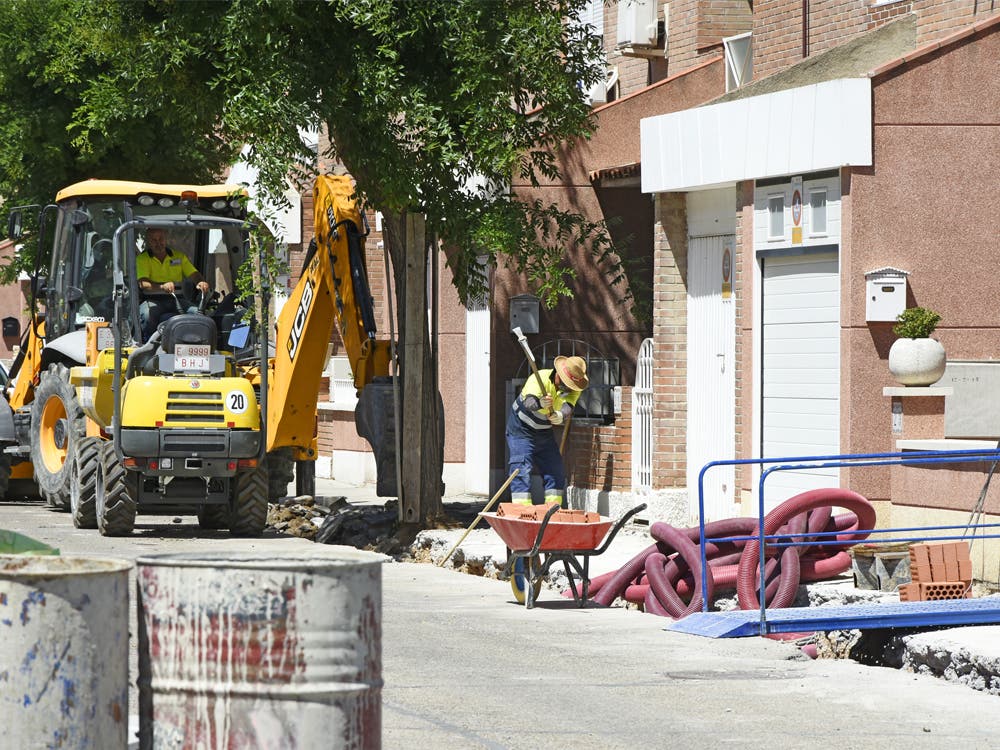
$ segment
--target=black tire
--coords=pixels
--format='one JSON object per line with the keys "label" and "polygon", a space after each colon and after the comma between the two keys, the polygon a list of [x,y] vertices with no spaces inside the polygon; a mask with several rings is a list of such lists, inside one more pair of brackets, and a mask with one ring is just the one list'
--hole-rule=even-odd
{"label": "black tire", "polygon": [[273,502],[288,496],[288,487],[295,477],[295,462],[293,458],[292,449],[287,447],[276,449],[267,453],[265,460],[268,480],[268,497]]}
{"label": "black tire", "polygon": [[98,479],[101,475],[102,449],[102,441],[99,437],[87,436],[80,441],[71,470],[70,503],[70,510],[75,527],[83,529],[97,529],[96,497],[98,486]]}
{"label": "black tire", "polygon": [[[512,567],[510,579],[511,587],[516,601],[521,604],[525,604],[527,597],[527,584],[529,577],[526,573],[527,565],[524,557],[516,557]],[[532,591],[531,597],[533,602],[537,600],[542,584],[541,577],[536,577],[531,581]],[[542,565],[541,561],[537,555],[531,560],[530,567],[536,576]]]}
{"label": "black tire", "polygon": [[[0,499],[6,500],[10,486],[11,462],[11,455],[0,452]],[[1,452],[4,446],[0,446]]]}
{"label": "black tire", "polygon": [[101,452],[101,459],[95,500],[98,529],[103,536],[127,536],[133,532],[137,508],[139,475],[134,472],[128,472],[118,460],[112,441],[104,441]]}
{"label": "black tire", "polygon": [[197,512],[197,516],[200,528],[206,530],[228,529],[230,525],[230,507],[226,504],[224,505],[206,505],[200,506]]}
{"label": "black tire", "polygon": [[79,444],[86,432],[85,416],[79,405],[74,387],[69,383],[69,370],[64,364],[51,364],[41,375],[31,408],[31,433],[34,437],[31,447],[31,455],[36,483],[42,496],[52,508],[68,511],[70,503],[70,488],[73,460]]}
{"label": "black tire", "polygon": [[232,481],[232,495],[229,527],[231,535],[242,537],[255,537],[261,535],[266,524],[268,505],[268,483],[266,467],[259,467],[237,474]]}

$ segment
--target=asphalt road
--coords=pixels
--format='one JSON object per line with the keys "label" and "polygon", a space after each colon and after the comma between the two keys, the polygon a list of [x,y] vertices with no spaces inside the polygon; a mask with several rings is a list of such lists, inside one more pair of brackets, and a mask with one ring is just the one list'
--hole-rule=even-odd
{"label": "asphalt road", "polygon": [[[626,748],[756,746],[783,748],[885,748],[996,747],[1000,742],[995,724],[999,698],[933,678],[843,661],[802,659],[793,646],[758,638],[717,640],[665,632],[662,619],[625,609],[579,609],[545,590],[533,611],[515,604],[508,584],[423,564],[388,562],[383,567],[382,645],[383,649],[383,748],[391,749]],[[192,517],[175,524],[171,519],[141,516],[133,537],[107,540],[93,531],[74,530],[69,515],[54,513],[37,504],[4,504],[2,525],[60,548],[63,554],[133,559],[140,555],[163,552],[239,550],[278,556],[314,548],[313,543],[294,537],[271,535],[255,540],[232,540],[223,532],[201,532]],[[133,638],[130,680],[137,676]],[[130,711],[136,713],[134,689]]]}

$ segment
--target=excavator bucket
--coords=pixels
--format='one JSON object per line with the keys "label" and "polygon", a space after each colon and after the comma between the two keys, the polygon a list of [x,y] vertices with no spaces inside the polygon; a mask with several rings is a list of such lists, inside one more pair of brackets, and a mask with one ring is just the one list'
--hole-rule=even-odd
{"label": "excavator bucket", "polygon": [[376,494],[381,497],[398,497],[396,465],[396,445],[394,399],[392,379],[380,377],[371,382],[361,391],[355,413],[355,421],[358,434],[366,440],[372,447],[376,462]]}
{"label": "excavator bucket", "polygon": [[[358,434],[367,440],[371,446],[376,460],[376,492],[379,497],[398,497],[396,465],[396,437],[394,413],[394,389],[391,377],[380,377],[369,383],[361,393],[355,412],[355,421]],[[438,393],[438,416],[439,456],[443,458],[445,429],[443,400]],[[440,476],[441,465],[438,470]]]}

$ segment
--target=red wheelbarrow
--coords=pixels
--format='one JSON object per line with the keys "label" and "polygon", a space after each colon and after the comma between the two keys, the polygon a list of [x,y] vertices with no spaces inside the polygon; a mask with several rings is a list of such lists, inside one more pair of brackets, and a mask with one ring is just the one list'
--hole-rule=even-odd
{"label": "red wheelbarrow", "polygon": [[[645,502],[630,510],[615,522],[603,517],[598,522],[586,523],[557,522],[550,519],[561,508],[553,503],[542,520],[530,520],[489,513],[480,514],[504,541],[508,549],[508,559],[500,576],[509,578],[516,600],[531,608],[552,565],[561,561],[565,568],[574,600],[582,608],[586,603],[590,581],[589,574],[589,562],[591,557],[602,554],[609,546],[619,531],[633,516],[646,508]],[[579,592],[574,579],[574,573],[580,578],[582,586]]]}

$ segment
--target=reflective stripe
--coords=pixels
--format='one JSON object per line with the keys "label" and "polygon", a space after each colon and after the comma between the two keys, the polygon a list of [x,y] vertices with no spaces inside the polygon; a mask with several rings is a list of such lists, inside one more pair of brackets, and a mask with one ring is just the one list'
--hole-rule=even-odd
{"label": "reflective stripe", "polygon": [[535,413],[523,408],[519,408],[520,398],[513,404],[513,411],[521,422],[530,428],[538,431],[551,429],[551,423],[546,419],[540,421]]}
{"label": "reflective stripe", "polygon": [[530,492],[512,492],[511,497],[513,503],[531,505],[532,503]]}

